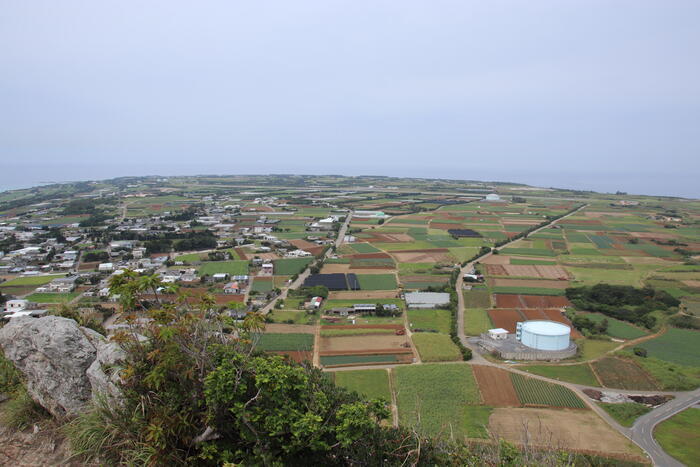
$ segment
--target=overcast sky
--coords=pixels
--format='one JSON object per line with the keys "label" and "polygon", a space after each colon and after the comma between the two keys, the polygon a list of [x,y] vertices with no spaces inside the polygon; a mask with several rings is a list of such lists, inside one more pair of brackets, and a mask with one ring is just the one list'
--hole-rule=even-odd
{"label": "overcast sky", "polygon": [[700,1],[495,0],[293,1],[56,1],[2,0],[0,20],[0,187],[23,183],[146,174],[247,173],[301,173],[376,174],[518,181],[550,186],[700,197]]}

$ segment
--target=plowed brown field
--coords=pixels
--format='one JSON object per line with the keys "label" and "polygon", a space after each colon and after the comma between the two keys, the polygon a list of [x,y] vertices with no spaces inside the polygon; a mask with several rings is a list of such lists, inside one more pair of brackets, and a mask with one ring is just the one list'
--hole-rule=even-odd
{"label": "plowed brown field", "polygon": [[472,368],[475,376],[485,405],[499,407],[508,406],[506,407],[520,406],[520,403],[507,371],[494,367],[479,365],[473,365]]}
{"label": "plowed brown field", "polygon": [[506,329],[510,333],[515,333],[516,323],[525,320],[519,311],[515,309],[493,309],[488,311],[489,316],[494,324],[494,327]]}

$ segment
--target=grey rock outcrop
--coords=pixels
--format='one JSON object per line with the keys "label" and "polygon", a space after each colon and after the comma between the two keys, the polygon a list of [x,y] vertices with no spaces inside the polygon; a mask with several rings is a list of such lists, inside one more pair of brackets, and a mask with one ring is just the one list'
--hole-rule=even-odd
{"label": "grey rock outcrop", "polygon": [[[96,332],[79,326],[74,320],[53,316],[41,318],[14,318],[0,330],[0,345],[6,357],[25,375],[27,382],[27,390],[34,400],[56,417],[61,417],[77,415],[94,394],[105,393],[109,397],[118,397],[119,391],[115,384],[117,380],[115,364],[124,357],[123,351]],[[112,368],[107,373],[103,370]]]}

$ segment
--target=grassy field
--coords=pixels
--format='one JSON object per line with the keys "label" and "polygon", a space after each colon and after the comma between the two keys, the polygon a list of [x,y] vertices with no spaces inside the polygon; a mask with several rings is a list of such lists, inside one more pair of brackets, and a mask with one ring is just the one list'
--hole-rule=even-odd
{"label": "grassy field", "polygon": [[675,364],[651,357],[643,358],[635,356],[631,351],[619,352],[623,357],[633,360],[650,375],[658,384],[660,389],[667,390],[687,391],[695,389],[700,386],[700,368],[696,367],[689,367]]}
{"label": "grassy field", "polygon": [[259,340],[257,344],[257,349],[262,350],[276,351],[287,350],[295,350],[299,351],[306,350],[313,350],[314,338],[313,334],[293,333],[264,333],[259,336]]}
{"label": "grassy field", "polygon": [[648,356],[656,358],[673,363],[688,366],[700,367],[700,332],[693,330],[669,328],[667,332],[658,337],[639,344],[639,347],[645,348],[648,352]]}
{"label": "grassy field", "polygon": [[578,340],[577,343],[582,349],[581,354],[581,359],[586,360],[591,360],[599,357],[619,346],[621,344],[608,340],[587,339],[583,340]]}
{"label": "grassy field", "polygon": [[447,334],[450,329],[450,312],[447,310],[408,310],[408,322],[412,325],[411,329],[428,329]]}
{"label": "grassy field", "polygon": [[358,274],[357,277],[361,290],[393,290],[397,288],[396,277],[394,274]]}
{"label": "grassy field", "polygon": [[622,425],[626,427],[631,427],[636,419],[652,410],[648,407],[642,404],[632,402],[628,403],[601,403],[603,402],[597,404],[602,407],[609,415]]}
{"label": "grassy field", "polygon": [[379,250],[370,244],[368,243],[355,243],[350,245],[350,247],[358,253],[373,253],[381,251]]}
{"label": "grassy field", "polygon": [[258,278],[253,278],[253,282],[250,290],[260,293],[270,292],[274,287],[273,280],[261,280]]}
{"label": "grassy field", "polygon": [[587,313],[583,316],[597,323],[605,319],[608,321],[608,325],[607,334],[612,337],[623,339],[633,339],[645,336],[647,333],[643,330],[629,323],[597,313]]}
{"label": "grassy field", "polygon": [[319,316],[310,314],[305,311],[281,310],[274,310],[268,315],[274,323],[287,323],[291,322],[291,324],[312,324],[316,322]]}
{"label": "grassy field", "polygon": [[396,368],[393,372],[395,384],[400,424],[404,426],[415,426],[420,433],[434,435],[445,429],[450,433],[450,428],[457,438],[466,436],[473,431],[473,426],[478,426],[479,421],[469,417],[471,411],[466,409],[466,405],[476,405],[480,403],[480,395],[471,368],[465,364],[445,364],[441,365],[418,365]]}
{"label": "grassy field", "polygon": [[532,378],[525,377],[514,373],[510,373],[511,380],[516,391],[520,403],[524,405],[542,405],[555,407],[578,408],[586,408],[585,404],[572,391],[565,387]]}
{"label": "grassy field", "polygon": [[335,383],[352,391],[355,391],[365,397],[373,399],[380,398],[391,402],[391,397],[389,383],[389,376],[386,370],[379,369],[377,370],[369,370],[339,371],[334,373],[335,377]]}
{"label": "grassy field", "polygon": [[579,364],[575,365],[532,365],[517,367],[520,369],[535,374],[562,381],[591,386],[598,386],[600,385],[588,364]]}
{"label": "grassy field", "polygon": [[502,249],[500,254],[509,255],[532,256],[538,256],[553,257],[557,255],[555,251],[547,249],[535,248],[526,248],[510,247]]}
{"label": "grassy field", "polygon": [[288,258],[276,260],[273,261],[274,267],[274,275],[290,275],[298,274],[304,270],[309,263],[313,261],[313,258],[309,257],[303,258]]}
{"label": "grassy field", "polygon": [[526,259],[514,258],[510,258],[510,264],[515,265],[556,265],[557,263],[556,261],[538,260]]}
{"label": "grassy field", "polygon": [[193,253],[189,254],[181,255],[174,257],[174,261],[180,261],[189,263],[202,261],[202,259],[207,257],[207,255],[206,254],[198,253]]}
{"label": "grassy field", "polygon": [[491,300],[489,290],[485,288],[474,288],[470,290],[465,290],[463,293],[465,303],[465,307],[470,308],[491,308]]}
{"label": "grassy field", "polygon": [[486,311],[482,308],[465,308],[464,327],[465,335],[476,336],[487,331],[493,327],[490,319]]}
{"label": "grassy field", "polygon": [[412,339],[420,355],[421,360],[425,362],[436,362],[461,360],[461,355],[459,349],[450,338],[447,334],[431,333],[416,333],[412,335]]}
{"label": "grassy field", "polygon": [[53,303],[65,303],[69,302],[81,294],[74,292],[70,293],[33,293],[25,298],[31,302],[46,304]]}
{"label": "grassy field", "polygon": [[10,287],[25,286],[38,286],[46,284],[50,282],[54,279],[66,276],[61,274],[59,275],[31,276],[27,277],[21,277],[9,280],[0,284],[0,288]]}
{"label": "grassy field", "polygon": [[655,380],[646,372],[632,361],[609,357],[606,357],[591,364],[603,385],[610,388],[634,390],[657,390],[658,386]]}
{"label": "grassy field", "polygon": [[211,275],[217,273],[226,273],[232,275],[248,275],[248,261],[240,260],[233,260],[231,261],[227,261],[205,262],[199,266],[198,271],[200,275]]}
{"label": "grassy field", "polygon": [[700,459],[700,409],[696,408],[690,408],[670,418],[659,424],[654,431],[654,435],[656,439],[665,451],[673,457],[689,466],[698,465],[698,459]]}
{"label": "grassy field", "polygon": [[394,363],[398,361],[397,356],[392,354],[383,354],[379,355],[348,355],[326,356],[320,356],[320,363],[325,366],[338,365],[358,364],[363,363]]}

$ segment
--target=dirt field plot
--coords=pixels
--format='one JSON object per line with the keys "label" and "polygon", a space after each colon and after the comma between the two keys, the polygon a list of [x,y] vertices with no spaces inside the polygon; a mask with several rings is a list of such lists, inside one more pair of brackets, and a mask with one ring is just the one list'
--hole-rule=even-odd
{"label": "dirt field plot", "polygon": [[374,352],[381,353],[389,353],[404,350],[410,351],[410,345],[407,336],[387,335],[363,335],[359,336],[325,337],[320,338],[319,348],[322,355],[326,355],[340,353],[370,353]]}
{"label": "dirt field plot", "polygon": [[560,296],[551,296],[529,295],[520,295],[520,298],[524,303],[527,308],[560,308],[568,306],[572,306],[566,297]]}
{"label": "dirt field plot", "polygon": [[508,276],[535,277],[539,277],[545,279],[569,279],[569,275],[564,268],[560,266],[540,265],[505,265],[504,267]]}
{"label": "dirt field plot", "polygon": [[290,333],[297,334],[295,333],[314,334],[315,326],[293,324],[271,323],[267,323],[265,327],[265,331],[270,333],[277,334]]}
{"label": "dirt field plot", "polygon": [[374,299],[397,298],[397,292],[392,290],[373,290],[367,291],[361,290],[359,291],[337,291],[329,292],[329,296],[328,299],[333,300],[369,300]]}
{"label": "dirt field plot", "polygon": [[419,250],[394,251],[392,254],[398,262],[411,263],[425,263],[448,262],[452,261],[452,258],[448,249],[444,248],[439,249]]}
{"label": "dirt field plot", "polygon": [[350,268],[350,264],[346,264],[334,263],[329,264],[325,263],[321,270],[321,274],[348,273]]}
{"label": "dirt field plot", "polygon": [[643,370],[638,366],[632,362],[615,358],[609,357],[592,363],[592,367],[598,376],[602,384],[606,387],[619,389],[652,390],[658,389],[656,382]]}
{"label": "dirt field plot", "polygon": [[524,318],[518,310],[514,309],[493,309],[488,311],[488,314],[495,328],[502,328],[507,330],[511,333],[515,333],[516,323],[520,321],[524,321]]}
{"label": "dirt field plot", "polygon": [[521,310],[521,312],[525,317],[528,320],[543,320],[547,319],[545,314],[543,310],[539,309],[524,309],[526,310]]}
{"label": "dirt field plot", "polygon": [[592,451],[609,454],[638,456],[639,452],[625,437],[613,429],[599,417],[590,411],[519,408],[496,408],[490,417],[489,422],[489,429],[491,433],[508,441],[520,444],[525,443],[545,447],[549,449],[562,449]]}
{"label": "dirt field plot", "polygon": [[485,405],[497,407],[510,407],[519,406],[520,403],[507,371],[494,367],[479,365],[473,365],[472,368],[475,376]]}

